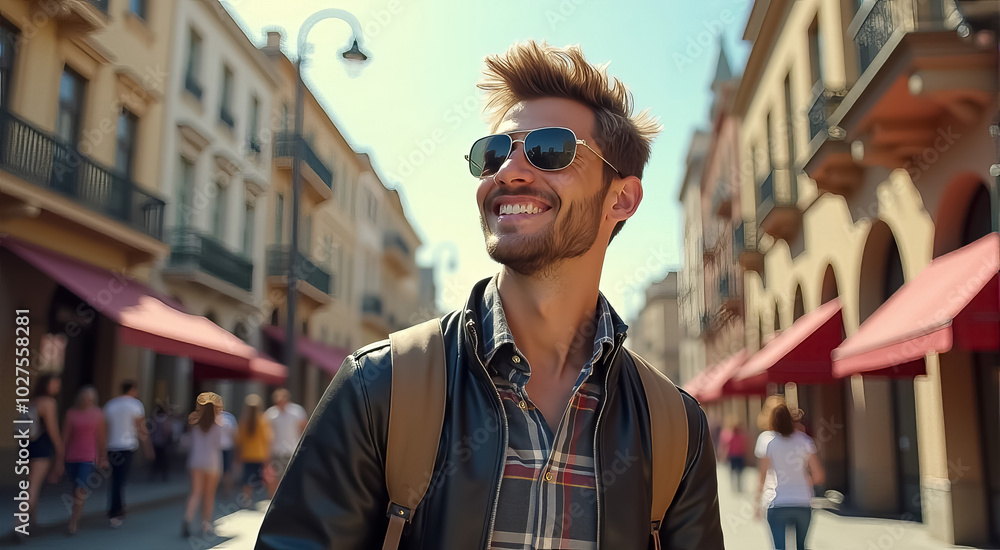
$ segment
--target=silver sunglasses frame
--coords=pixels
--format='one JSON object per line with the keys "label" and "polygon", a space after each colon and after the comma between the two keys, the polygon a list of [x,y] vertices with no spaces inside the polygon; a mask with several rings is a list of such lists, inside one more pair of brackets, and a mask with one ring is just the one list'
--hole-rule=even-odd
{"label": "silver sunglasses frame", "polygon": [[[564,127],[542,127],[529,130],[520,130],[504,134],[491,134],[478,139],[473,143],[473,147],[480,141],[487,138],[502,136],[507,137],[511,142],[507,156],[504,161],[508,158],[513,151],[514,144],[520,142],[524,147],[525,141],[530,134],[536,131],[551,129],[559,129],[568,131],[573,136],[576,145],[583,145],[605,163],[613,169],[620,179],[624,177],[618,169],[583,140],[578,138],[572,129]],[[539,170],[551,172],[562,170],[569,167],[575,161],[577,150],[576,148],[573,153],[573,158],[564,168],[551,169],[541,168],[535,165],[526,155],[525,157],[532,166]],[[514,133],[525,133],[524,139],[515,140],[510,136]],[[470,157],[471,151],[470,147],[470,154],[463,155],[465,159],[471,165],[473,162]],[[480,178],[485,177],[480,174]]]}

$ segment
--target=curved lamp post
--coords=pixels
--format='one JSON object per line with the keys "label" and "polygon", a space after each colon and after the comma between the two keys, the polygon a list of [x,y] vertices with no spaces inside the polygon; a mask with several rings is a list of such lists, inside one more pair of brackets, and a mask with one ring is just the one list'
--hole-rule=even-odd
{"label": "curved lamp post", "polygon": [[340,19],[350,24],[353,34],[353,45],[341,54],[346,62],[363,63],[369,59],[363,51],[363,33],[358,19],[352,13],[339,9],[323,9],[309,16],[300,27],[297,37],[297,58],[295,62],[296,82],[293,143],[292,196],[292,224],[287,276],[287,309],[285,351],[285,361],[288,368],[289,377],[287,384],[294,392],[300,384],[295,341],[296,332],[295,328],[299,272],[299,216],[301,197],[301,165],[303,154],[304,82],[302,78],[302,67],[307,58],[309,46],[307,39],[309,33],[318,22],[328,19]]}

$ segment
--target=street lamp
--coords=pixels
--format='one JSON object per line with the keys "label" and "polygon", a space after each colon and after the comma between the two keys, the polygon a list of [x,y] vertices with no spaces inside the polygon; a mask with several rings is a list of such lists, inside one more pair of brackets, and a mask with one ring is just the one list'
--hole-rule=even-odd
{"label": "street lamp", "polygon": [[342,20],[351,25],[353,33],[353,45],[341,54],[345,61],[359,64],[368,61],[368,56],[362,51],[363,35],[358,19],[352,13],[339,9],[324,9],[313,14],[306,19],[300,28],[297,37],[297,58],[295,62],[296,82],[293,139],[292,198],[292,220],[290,248],[288,258],[287,281],[287,316],[286,323],[285,356],[289,378],[287,384],[293,391],[297,390],[300,383],[297,366],[296,339],[296,309],[298,295],[299,239],[299,216],[301,197],[301,166],[303,155],[304,82],[302,76],[302,67],[308,52],[307,35],[317,23],[323,20],[333,18]]}

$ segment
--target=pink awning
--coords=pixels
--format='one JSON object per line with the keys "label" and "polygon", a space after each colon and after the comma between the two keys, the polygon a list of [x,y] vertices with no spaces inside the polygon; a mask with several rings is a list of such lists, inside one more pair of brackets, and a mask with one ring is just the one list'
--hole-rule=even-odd
{"label": "pink awning", "polygon": [[[295,337],[297,353],[318,366],[332,376],[337,372],[349,353],[346,349],[322,343],[300,334]],[[269,338],[281,344],[285,343],[285,327],[270,325],[265,325],[261,328]]]}
{"label": "pink awning", "polygon": [[725,386],[744,364],[748,356],[746,350],[741,350],[735,354],[722,361],[713,368],[702,392],[700,400],[704,403],[712,402],[726,396],[745,395],[763,395],[764,387],[759,388],[750,386],[737,388]]}
{"label": "pink awning", "polygon": [[[236,371],[231,377],[241,377],[240,373],[253,374],[252,361],[259,357],[254,348],[206,318],[185,313],[176,302],[138,281],[18,239],[7,237],[0,244],[72,292],[118,325],[121,343],[150,349],[166,355],[189,357],[196,363]],[[273,376],[278,374],[272,365],[263,369]]]}
{"label": "pink awning", "polygon": [[922,373],[924,358],[930,352],[945,353],[956,344],[965,350],[997,350],[1000,346],[1000,285],[997,280],[1000,267],[1000,234],[991,233],[966,246],[935,259],[913,279],[900,288],[860,326],[857,332],[845,340],[832,354],[834,374],[839,377],[860,373],[877,374],[917,374]]}
{"label": "pink awning", "polygon": [[834,381],[830,352],[842,342],[842,324],[841,305],[839,299],[833,299],[804,315],[749,358],[733,379],[730,386],[735,390],[750,387],[759,388],[769,382],[778,383],[794,382],[801,384],[825,383]]}

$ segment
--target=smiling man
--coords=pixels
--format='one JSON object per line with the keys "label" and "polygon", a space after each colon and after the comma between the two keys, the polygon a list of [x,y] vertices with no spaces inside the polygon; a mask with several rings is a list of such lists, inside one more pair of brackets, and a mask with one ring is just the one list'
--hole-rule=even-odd
{"label": "smiling man", "polygon": [[[487,116],[494,133],[475,142],[466,158],[479,185],[476,196],[488,253],[502,266],[498,274],[475,285],[465,307],[442,318],[447,375],[446,408],[437,457],[427,493],[403,532],[401,548],[450,549],[653,548],[703,550],[723,549],[714,454],[704,414],[693,397],[680,393],[685,418],[652,418],[637,360],[622,350],[627,328],[598,289],[609,242],[642,202],[641,178],[658,125],[644,114],[632,115],[631,97],[623,84],[587,62],[578,46],[561,49],[529,41],[488,59],[481,87],[487,94]],[[385,535],[391,508],[385,479],[392,369],[389,340],[366,347],[347,359],[318,407],[261,528],[257,548],[378,548]],[[650,522],[653,488],[652,431],[682,421],[688,447],[675,450],[683,470],[662,520]]]}

